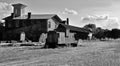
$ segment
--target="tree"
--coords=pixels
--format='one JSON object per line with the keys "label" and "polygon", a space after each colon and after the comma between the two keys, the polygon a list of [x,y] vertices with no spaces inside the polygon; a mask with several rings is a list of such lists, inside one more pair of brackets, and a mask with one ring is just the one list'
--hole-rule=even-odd
{"label": "tree", "polygon": [[120,38],[120,29],[114,29],[110,30],[106,29],[102,29],[101,27],[96,27],[96,25],[94,24],[88,24],[83,27],[83,28],[87,29],[91,31],[92,34],[93,32],[93,36],[98,39],[111,38],[115,39]]}
{"label": "tree", "polygon": [[118,39],[116,38],[120,38],[120,30],[118,29],[112,29],[110,35],[111,33],[111,38]]}
{"label": "tree", "polygon": [[94,34],[95,38],[96,38],[100,39],[105,38],[105,33],[104,35],[105,30],[99,27],[98,27],[95,32]]}
{"label": "tree", "polygon": [[96,32],[96,25],[94,24],[88,24],[83,27],[84,28],[88,30],[92,33],[95,34]]}

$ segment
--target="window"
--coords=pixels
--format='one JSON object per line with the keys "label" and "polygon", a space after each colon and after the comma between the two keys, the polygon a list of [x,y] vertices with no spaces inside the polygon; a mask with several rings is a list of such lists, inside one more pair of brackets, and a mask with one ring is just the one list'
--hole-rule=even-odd
{"label": "window", "polygon": [[22,25],[22,21],[20,19],[19,26],[20,27],[24,27]]}
{"label": "window", "polygon": [[66,28],[65,37],[69,37],[69,30],[67,29]]}
{"label": "window", "polygon": [[16,8],[15,13],[16,15],[18,12]]}
{"label": "window", "polygon": [[48,22],[48,28],[51,28],[51,22]]}
{"label": "window", "polygon": [[16,21],[16,26],[14,27],[19,27],[19,21]]}
{"label": "window", "polygon": [[12,24],[11,26],[11,22],[8,23],[8,28],[11,28]]}

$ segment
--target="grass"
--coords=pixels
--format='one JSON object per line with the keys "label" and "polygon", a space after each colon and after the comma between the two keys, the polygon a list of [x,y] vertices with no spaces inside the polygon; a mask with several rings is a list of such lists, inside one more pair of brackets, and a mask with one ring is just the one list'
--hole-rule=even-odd
{"label": "grass", "polygon": [[111,41],[83,41],[82,44],[84,46],[79,46],[74,48],[74,47],[57,48],[55,49],[40,49],[39,47],[35,48],[37,47],[4,47],[6,48],[2,47],[0,49],[0,66],[120,66],[120,46],[119,42],[120,42],[119,40],[113,40]]}

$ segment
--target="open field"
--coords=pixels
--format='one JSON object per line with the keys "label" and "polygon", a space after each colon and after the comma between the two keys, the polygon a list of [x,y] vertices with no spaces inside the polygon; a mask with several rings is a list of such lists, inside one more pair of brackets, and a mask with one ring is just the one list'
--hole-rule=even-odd
{"label": "open field", "polygon": [[74,47],[68,47],[52,49],[40,49],[40,47],[0,47],[0,66],[120,66],[120,41],[118,40],[112,40],[110,41],[87,41],[81,42],[82,44],[82,46]]}

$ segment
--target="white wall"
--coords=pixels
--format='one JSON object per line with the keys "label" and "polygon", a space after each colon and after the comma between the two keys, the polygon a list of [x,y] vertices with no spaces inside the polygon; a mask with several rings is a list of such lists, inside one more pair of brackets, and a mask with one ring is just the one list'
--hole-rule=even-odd
{"label": "white wall", "polygon": [[64,44],[65,42],[65,33],[63,32],[59,32],[58,44]]}

